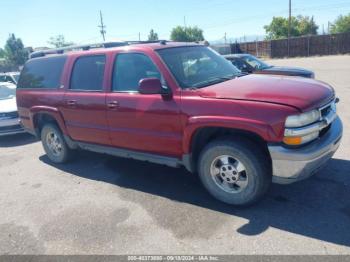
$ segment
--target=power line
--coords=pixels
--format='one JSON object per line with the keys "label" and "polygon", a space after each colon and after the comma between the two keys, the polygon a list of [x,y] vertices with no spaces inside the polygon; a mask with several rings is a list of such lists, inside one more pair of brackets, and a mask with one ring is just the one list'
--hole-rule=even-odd
{"label": "power line", "polygon": [[[249,22],[257,20],[261,20],[267,18],[278,15],[286,14],[286,13],[290,11],[285,9],[278,12],[271,13],[258,16],[250,16],[227,20],[216,24],[211,24],[207,26],[205,25],[200,25],[203,29],[208,30],[213,29],[224,26],[241,23],[244,22]],[[318,6],[310,6],[303,8],[292,8],[291,11],[295,13],[296,12],[311,10],[314,12],[320,11],[324,9],[337,9],[343,7],[343,8],[348,7],[350,7],[350,2],[342,2],[340,3],[336,3]]]}
{"label": "power line", "polygon": [[105,29],[106,27],[103,22],[103,18],[101,10],[100,11],[100,25],[98,27],[100,28],[100,32],[102,36],[103,40],[104,41],[105,41],[105,37],[106,31]]}

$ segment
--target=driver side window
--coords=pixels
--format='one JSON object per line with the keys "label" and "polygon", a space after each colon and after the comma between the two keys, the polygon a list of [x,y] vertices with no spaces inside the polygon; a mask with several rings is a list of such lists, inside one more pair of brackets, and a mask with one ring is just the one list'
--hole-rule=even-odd
{"label": "driver side window", "polygon": [[162,77],[159,71],[155,65],[149,57],[143,54],[137,53],[123,53],[117,55],[114,64],[112,84],[112,91],[117,92],[137,92],[139,87],[139,80],[146,78],[159,78],[162,82]]}

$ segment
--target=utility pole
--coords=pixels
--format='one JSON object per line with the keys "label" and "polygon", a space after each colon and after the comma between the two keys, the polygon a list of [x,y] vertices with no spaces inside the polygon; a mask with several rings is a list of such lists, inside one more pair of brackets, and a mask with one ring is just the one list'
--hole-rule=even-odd
{"label": "utility pole", "polygon": [[98,27],[100,28],[100,32],[102,36],[103,40],[104,41],[105,41],[105,37],[106,31],[105,29],[106,27],[103,22],[103,18],[101,10],[100,11],[100,25]]}
{"label": "utility pole", "polygon": [[139,41],[141,41],[141,36],[140,31],[138,35]]}
{"label": "utility pole", "polygon": [[225,32],[224,36],[225,46],[227,43],[227,33]]}
{"label": "utility pole", "polygon": [[184,16],[184,27],[186,28],[187,27],[186,22],[186,16]]}
{"label": "utility pole", "polygon": [[290,55],[290,44],[291,28],[291,0],[289,0],[289,12],[288,27],[288,58]]}

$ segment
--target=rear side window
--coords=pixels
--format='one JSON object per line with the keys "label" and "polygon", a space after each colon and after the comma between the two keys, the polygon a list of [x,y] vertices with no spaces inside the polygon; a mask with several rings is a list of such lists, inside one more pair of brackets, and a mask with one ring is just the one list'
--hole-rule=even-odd
{"label": "rear side window", "polygon": [[70,89],[75,90],[97,91],[101,91],[103,88],[103,81],[105,65],[105,61],[106,59],[104,55],[99,55],[95,56],[86,56],[78,58],[75,63],[72,74],[71,79]]}
{"label": "rear side window", "polygon": [[60,86],[60,82],[61,76],[66,59],[66,56],[59,56],[55,57],[51,57],[29,60],[25,65],[21,73],[20,78],[18,84],[18,88],[36,88],[43,89],[41,88],[51,89],[55,89]]}

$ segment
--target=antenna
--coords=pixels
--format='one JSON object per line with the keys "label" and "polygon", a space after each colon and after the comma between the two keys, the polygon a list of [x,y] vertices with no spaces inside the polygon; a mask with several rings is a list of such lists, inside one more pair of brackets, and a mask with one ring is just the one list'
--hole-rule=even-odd
{"label": "antenna", "polygon": [[100,32],[102,36],[103,40],[104,41],[105,41],[105,37],[106,31],[105,29],[106,27],[103,22],[103,18],[101,10],[100,11],[100,25],[98,27],[100,28]]}

